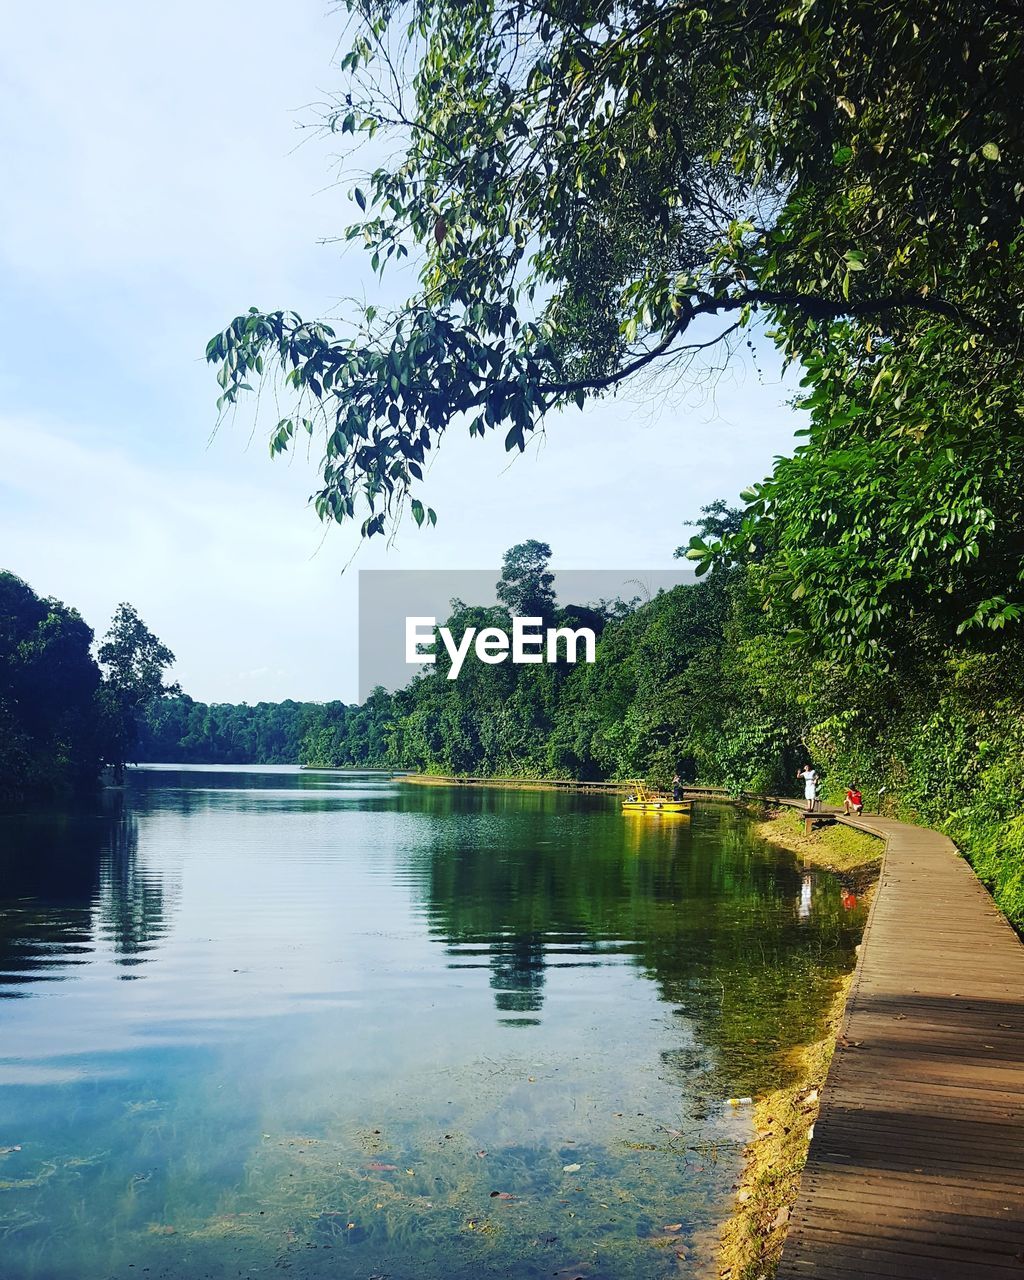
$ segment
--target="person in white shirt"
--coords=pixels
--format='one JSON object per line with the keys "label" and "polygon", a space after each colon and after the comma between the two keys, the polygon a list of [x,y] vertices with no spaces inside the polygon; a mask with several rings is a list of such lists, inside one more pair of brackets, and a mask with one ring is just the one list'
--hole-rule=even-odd
{"label": "person in white shirt", "polygon": [[796,777],[804,782],[804,792],[807,805],[806,811],[810,813],[814,811],[817,805],[819,796],[818,781],[818,774],[810,764],[805,764]]}

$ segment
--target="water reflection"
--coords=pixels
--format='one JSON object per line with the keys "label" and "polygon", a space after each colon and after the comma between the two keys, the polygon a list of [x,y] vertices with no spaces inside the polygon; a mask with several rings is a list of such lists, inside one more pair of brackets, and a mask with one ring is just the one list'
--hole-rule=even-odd
{"label": "water reflection", "polygon": [[[539,1011],[542,1007],[546,965],[544,940],[541,934],[520,934],[504,941],[491,944],[491,974],[490,984],[495,993],[496,1008],[503,1013],[527,1013]],[[517,1020],[521,1026],[526,1024]]]}
{"label": "water reflection", "polygon": [[[138,857],[139,839],[138,820],[132,812],[122,812],[110,826],[108,847],[100,862],[100,881],[96,912],[97,933],[112,947],[116,964],[123,967],[141,966],[167,931],[165,888],[163,878],[141,865]],[[122,979],[141,977],[141,973],[121,974]]]}
{"label": "water reflection", "polygon": [[[388,779],[267,771],[175,769],[133,774],[126,792],[89,811],[0,819],[0,992],[36,996],[6,1004],[0,1078],[0,1181],[0,1235],[5,1237],[4,1280],[97,1280],[110,1275],[221,1276],[287,1268],[304,1279],[528,1280],[565,1271],[595,1280],[654,1280],[697,1273],[731,1193],[747,1120],[722,1100],[758,1092],[785,1071],[785,1049],[816,1031],[835,976],[850,964],[861,913],[830,876],[812,878],[807,918],[797,910],[806,889],[790,858],[750,840],[749,828],[731,809],[698,808],[691,823],[626,820],[604,797],[403,787]],[[682,1261],[658,1245],[661,1223],[678,1223]]]}
{"label": "water reflection", "polygon": [[0,998],[30,994],[34,983],[78,976],[81,967],[102,953],[120,965],[139,965],[166,930],[167,896],[165,877],[139,865],[139,823],[118,792],[109,792],[93,804],[56,814],[30,813],[3,816],[0,857]]}
{"label": "water reflection", "polygon": [[413,859],[432,934],[445,945],[453,969],[487,969],[497,1015],[504,1026],[531,1026],[541,1020],[551,972],[612,963],[641,967],[710,1052],[684,1052],[671,1060],[691,1077],[698,1061],[704,1076],[701,1093],[714,1092],[726,1076],[730,1092],[745,1095],[786,1079],[785,1048],[813,1037],[837,975],[849,968],[861,918],[832,876],[801,875],[788,855],[751,839],[748,824],[728,806],[703,806],[690,822],[640,815],[623,818],[605,798],[485,791],[461,792],[454,812],[450,793],[427,792],[421,804],[436,815],[427,849]]}

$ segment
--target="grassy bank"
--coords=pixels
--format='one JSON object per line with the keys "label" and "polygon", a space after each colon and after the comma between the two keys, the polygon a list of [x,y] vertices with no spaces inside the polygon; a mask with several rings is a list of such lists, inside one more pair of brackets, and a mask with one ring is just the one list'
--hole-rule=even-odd
{"label": "grassy bank", "polygon": [[791,1211],[796,1199],[812,1131],[818,1113],[819,1099],[843,1022],[846,1001],[853,978],[852,973],[839,981],[829,1013],[825,1035],[814,1043],[794,1049],[789,1057],[798,1083],[772,1091],[756,1103],[753,1117],[756,1136],[746,1149],[744,1172],[737,1191],[735,1212],[723,1228],[719,1244],[718,1271],[721,1280],[766,1280],[774,1273],[786,1239]]}
{"label": "grassy bank", "polygon": [[861,878],[872,878],[879,868],[883,851],[882,840],[839,823],[817,828],[809,835],[805,835],[802,811],[789,808],[767,809],[760,806],[748,806],[747,810],[754,819],[754,830],[760,838],[797,853],[807,865]]}

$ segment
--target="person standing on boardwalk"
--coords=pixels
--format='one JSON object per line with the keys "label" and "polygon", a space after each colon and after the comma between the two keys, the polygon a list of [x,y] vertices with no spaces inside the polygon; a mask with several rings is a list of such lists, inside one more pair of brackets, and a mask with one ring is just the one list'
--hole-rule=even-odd
{"label": "person standing on boardwalk", "polygon": [[797,779],[804,781],[804,792],[806,803],[806,812],[810,813],[814,811],[818,800],[818,774],[808,762],[797,774]]}

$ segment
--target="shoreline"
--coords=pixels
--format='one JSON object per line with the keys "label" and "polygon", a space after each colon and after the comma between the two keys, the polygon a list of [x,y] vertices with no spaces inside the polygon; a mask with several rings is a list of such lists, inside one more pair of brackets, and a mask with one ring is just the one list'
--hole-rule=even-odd
{"label": "shoreline", "polygon": [[[857,972],[856,964],[838,983],[825,1017],[823,1035],[810,1043],[793,1047],[786,1058],[796,1074],[792,1084],[772,1090],[755,1101],[753,1113],[754,1138],[747,1144],[732,1213],[721,1226],[717,1256],[718,1280],[767,1280],[774,1275],[788,1236],[790,1215],[797,1198],[829,1068],[844,1027],[847,1003]],[[835,824],[804,836],[802,814],[795,809],[746,802],[741,807],[752,820],[757,837],[802,857],[804,866],[832,872],[851,882],[870,908],[876,890],[885,843],[881,838]]]}
{"label": "shoreline", "polygon": [[747,801],[739,806],[753,821],[755,834],[761,839],[798,855],[806,867],[829,871],[867,885],[875,880],[880,870],[885,842],[881,837],[837,823],[817,829],[809,836],[803,833],[803,811],[786,806],[777,807],[767,802],[759,803]]}
{"label": "shoreline", "polygon": [[734,1209],[721,1225],[716,1260],[719,1280],[769,1280],[774,1275],[788,1236],[789,1220],[797,1198],[820,1105],[821,1094],[843,1026],[847,1002],[857,968],[839,980],[826,1016],[824,1036],[808,1044],[794,1047],[787,1056],[798,1077],[792,1084],[774,1089],[755,1101],[752,1116],[755,1135],[744,1149],[743,1168],[736,1186]]}
{"label": "shoreline", "polygon": [[[541,790],[585,794],[627,795],[633,784],[632,780],[588,780],[542,777],[518,777],[475,775],[440,775],[417,773],[407,773],[396,776],[396,780],[404,784],[478,788],[500,788],[516,790]],[[694,785],[682,786],[683,797],[687,799],[701,799],[734,803],[735,799],[724,787]]]}
{"label": "shoreline", "polygon": [[625,794],[629,788],[628,782],[606,781],[589,781],[573,779],[489,776],[477,775],[439,775],[416,773],[408,773],[395,778],[402,783],[421,786],[434,786],[484,788],[500,788],[516,790],[541,790],[599,794]]}

